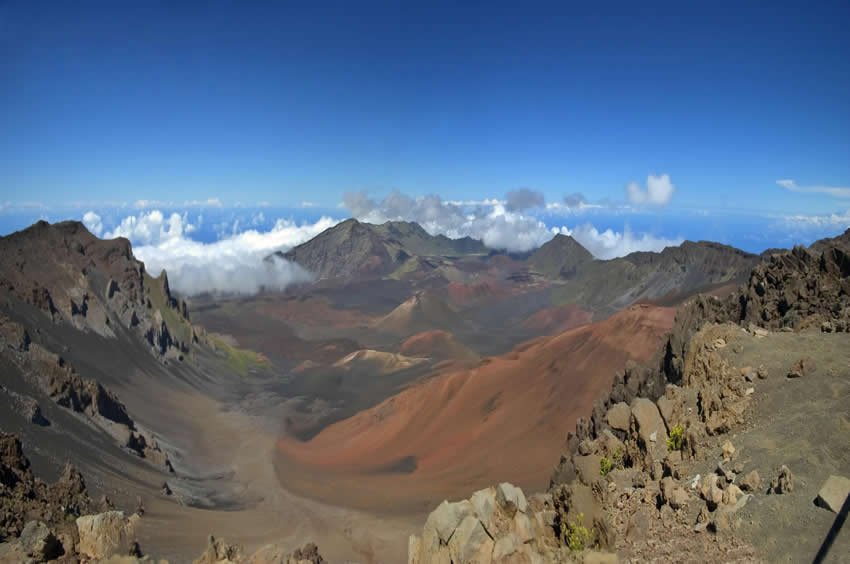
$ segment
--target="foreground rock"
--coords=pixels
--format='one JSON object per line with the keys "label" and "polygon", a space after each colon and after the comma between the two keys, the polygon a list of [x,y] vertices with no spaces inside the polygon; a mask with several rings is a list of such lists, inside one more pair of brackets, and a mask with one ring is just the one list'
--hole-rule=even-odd
{"label": "foreground rock", "polygon": [[208,539],[207,547],[203,553],[193,561],[193,564],[324,564],[325,560],[320,554],[317,546],[312,543],[308,543],[302,547],[290,552],[278,545],[271,544],[263,546],[251,555],[245,555],[242,546],[228,543],[222,539],[218,539],[211,535]]}
{"label": "foreground rock", "polygon": [[75,517],[88,512],[93,502],[87,493],[85,483],[79,472],[73,466],[67,465],[58,481],[52,484],[47,484],[34,476],[30,467],[30,462],[23,453],[21,442],[15,435],[0,432],[0,539],[14,538],[22,535],[27,519],[41,522],[57,532],[57,536],[69,539],[72,543],[77,539],[76,527],[69,525],[67,517]]}
{"label": "foreground rock", "polygon": [[790,469],[785,464],[779,469],[776,477],[771,482],[770,491],[775,494],[783,494],[791,492],[794,490],[794,478]]}
{"label": "foreground rock", "polygon": [[840,476],[831,475],[826,481],[821,488],[816,499],[816,504],[835,513],[839,513],[850,494],[850,479]]}
{"label": "foreground rock", "polygon": [[[489,563],[562,562],[581,555],[593,547],[607,547],[606,527],[586,504],[593,496],[588,491],[565,489],[554,494],[538,494],[527,500],[522,490],[508,483],[476,491],[470,499],[452,503],[445,501],[429,515],[421,536],[411,536],[408,545],[408,560],[409,564],[456,563]],[[600,552],[586,553],[592,561],[602,562],[611,555]],[[588,510],[586,517],[580,508],[587,506]]]}
{"label": "foreground rock", "polygon": [[[636,560],[678,560],[682,554],[702,554],[705,559],[753,561],[753,548],[729,536],[739,524],[735,514],[754,495],[792,493],[795,479],[787,465],[777,469],[767,489],[755,468],[744,475],[744,461],[726,433],[741,426],[752,411],[752,401],[769,372],[765,366],[733,368],[729,357],[743,353],[742,338],[767,339],[772,332],[819,328],[825,332],[842,332],[850,328],[850,245],[850,229],[843,237],[820,242],[811,249],[797,248],[790,252],[774,253],[754,269],[745,285],[725,299],[698,296],[680,310],[666,344],[647,367],[630,363],[615,378],[609,393],[595,403],[590,417],[580,419],[551,478],[550,493],[587,490],[606,519],[593,519],[594,532],[603,533],[609,525],[617,550]],[[805,379],[819,375],[815,358],[804,354],[788,368],[787,377]],[[830,494],[834,481],[817,502],[829,507],[843,504],[843,493]],[[701,475],[688,474],[700,463],[714,456],[716,469]],[[724,538],[723,547],[709,539]]]}
{"label": "foreground rock", "polygon": [[135,537],[135,527],[139,518],[135,515],[127,518],[122,511],[109,511],[100,514],[83,516],[76,519],[79,538],[78,551],[82,556],[97,560],[116,555],[128,555],[137,551],[137,543]]}

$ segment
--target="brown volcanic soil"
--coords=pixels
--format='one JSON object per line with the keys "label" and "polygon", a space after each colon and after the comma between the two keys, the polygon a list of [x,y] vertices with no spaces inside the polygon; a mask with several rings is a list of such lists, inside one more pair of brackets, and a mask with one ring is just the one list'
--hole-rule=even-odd
{"label": "brown volcanic soil", "polygon": [[[740,512],[741,523],[737,534],[757,547],[768,562],[809,562],[813,559],[836,517],[834,513],[816,506],[814,501],[825,480],[831,475],[850,476],[850,449],[847,444],[850,433],[850,333],[825,333],[810,330],[798,333],[771,333],[762,340],[742,332],[724,351],[726,358],[737,366],[765,366],[770,374],[767,379],[754,382],[755,410],[745,427],[729,437],[738,450],[747,472],[754,468],[767,481],[774,477],[782,464],[787,465],[795,476],[794,491],[782,495],[756,495]],[[839,534],[826,562],[847,562],[850,557],[850,531],[846,523]],[[790,379],[785,376],[794,362],[806,356],[816,359],[815,369],[803,378]]]}
{"label": "brown volcanic soil", "polygon": [[374,317],[363,313],[355,309],[348,309],[336,308],[325,298],[308,295],[301,296],[286,296],[282,299],[278,296],[267,296],[264,300],[257,300],[256,308],[261,310],[264,315],[301,326],[306,325],[325,327],[329,326],[343,328],[360,327],[368,325],[374,321]]}
{"label": "brown volcanic soil", "polygon": [[446,287],[446,292],[447,296],[452,303],[459,305],[465,305],[490,298],[503,296],[509,293],[507,289],[498,287],[494,282],[485,281],[471,283],[455,282],[449,283]]}
{"label": "brown volcanic soil", "polygon": [[601,322],[526,343],[507,355],[486,359],[476,368],[440,374],[412,387],[370,409],[328,427],[307,443],[284,437],[278,444],[277,476],[290,491],[340,504],[382,511],[399,511],[428,508],[445,498],[455,498],[491,483],[508,480],[532,491],[544,488],[551,470],[553,452],[558,452],[569,429],[574,428],[577,417],[590,411],[593,401],[610,386],[614,374],[628,359],[648,360],[672,325],[675,309],[642,305],[629,308]]}
{"label": "brown volcanic soil", "polygon": [[320,364],[329,364],[350,353],[361,348],[354,340],[343,338],[326,338],[313,340],[302,338],[284,319],[279,310],[260,299],[242,299],[222,300],[218,303],[202,303],[195,306],[191,314],[193,322],[214,333],[232,336],[240,347],[249,349],[263,354],[270,359],[275,365],[285,367],[298,364],[308,360]]}
{"label": "brown volcanic soil", "polygon": [[589,323],[593,320],[593,316],[592,312],[583,310],[574,304],[563,305],[540,310],[527,318],[522,324],[522,328],[541,334],[551,334],[563,332]]}
{"label": "brown volcanic soil", "polygon": [[443,360],[457,360],[467,362],[476,362],[480,359],[479,355],[461,343],[449,332],[438,330],[432,330],[419,333],[408,338],[400,345],[399,352],[404,355],[416,357],[428,357]]}
{"label": "brown volcanic soil", "polygon": [[441,299],[429,292],[423,291],[415,294],[377,322],[375,326],[379,331],[397,336],[405,336],[433,329],[454,330],[468,327],[464,318]]}

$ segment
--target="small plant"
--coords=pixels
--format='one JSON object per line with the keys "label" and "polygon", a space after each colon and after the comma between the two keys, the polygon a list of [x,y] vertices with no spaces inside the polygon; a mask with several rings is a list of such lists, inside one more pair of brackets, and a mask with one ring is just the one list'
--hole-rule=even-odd
{"label": "small plant", "polygon": [[612,460],[614,467],[619,468],[624,468],[624,453],[622,449],[617,447],[612,454]]}
{"label": "small plant", "polygon": [[566,543],[571,551],[581,551],[590,546],[592,538],[591,531],[583,525],[584,518],[583,514],[579,514],[574,522],[567,524],[566,539]]}
{"label": "small plant", "polygon": [[683,449],[685,442],[684,428],[681,424],[676,424],[671,429],[667,441],[668,450],[674,451]]}
{"label": "small plant", "polygon": [[614,461],[605,456],[600,459],[600,476],[606,476],[614,467]]}

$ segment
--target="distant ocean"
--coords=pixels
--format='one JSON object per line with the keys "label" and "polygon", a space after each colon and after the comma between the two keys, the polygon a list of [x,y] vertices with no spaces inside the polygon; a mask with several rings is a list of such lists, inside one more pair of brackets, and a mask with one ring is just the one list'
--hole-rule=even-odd
{"label": "distant ocean", "polygon": [[[627,229],[636,234],[644,234],[671,239],[708,240],[731,245],[750,252],[758,253],[768,248],[792,246],[797,243],[807,245],[820,238],[838,235],[849,226],[838,223],[812,224],[790,221],[782,217],[730,212],[700,212],[669,209],[653,213],[614,213],[596,210],[578,214],[551,213],[547,212],[533,214],[550,228],[567,227],[571,229],[583,224],[590,224],[600,231],[610,230],[617,234]],[[301,208],[245,207],[171,208],[158,208],[167,216],[175,212],[185,217],[184,223],[191,225],[193,230],[185,236],[199,242],[210,243],[249,230],[264,232],[271,230],[278,220],[292,221],[297,224],[314,223],[323,216],[341,220],[348,217],[347,210],[340,208]],[[69,219],[80,220],[88,209],[66,209],[52,209],[0,210],[0,234],[5,235],[24,228],[41,219],[53,222]],[[102,219],[105,234],[127,217],[147,213],[152,210],[124,207],[120,208],[92,208]]]}

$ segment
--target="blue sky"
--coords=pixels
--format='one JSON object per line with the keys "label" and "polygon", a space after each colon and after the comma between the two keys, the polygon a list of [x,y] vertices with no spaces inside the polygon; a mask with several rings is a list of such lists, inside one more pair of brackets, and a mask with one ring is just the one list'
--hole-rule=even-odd
{"label": "blue sky", "polygon": [[756,5],[746,2],[605,3],[603,8],[583,3],[328,2],[171,4],[152,2],[4,2],[0,6],[0,198],[5,201],[104,201],[220,199],[294,205],[306,198],[333,207],[345,191],[437,193],[448,199],[493,197],[522,185],[541,190],[550,201],[577,190],[591,199],[623,199],[624,185],[653,173],[668,173],[679,189],[672,206],[759,209],[820,213],[835,211],[837,202],[824,195],[790,193],[775,183],[789,178],[804,186],[850,186],[850,6],[847,2]]}
{"label": "blue sky", "polygon": [[[560,230],[578,233],[602,258],[690,239],[716,239],[754,251],[837,234],[850,225],[850,2],[604,2],[202,2],[0,2],[0,234],[18,229],[37,219],[95,218],[102,236],[125,234],[138,246],[154,248],[170,237],[208,244],[253,229],[279,242],[278,219],[305,225],[287,241],[295,244],[325,218],[406,219],[428,222],[430,195],[440,196],[447,222],[430,222],[432,232],[492,236],[492,245],[525,248]],[[508,193],[525,187],[538,204],[511,211]],[[454,201],[475,202],[474,221],[465,223]]]}

